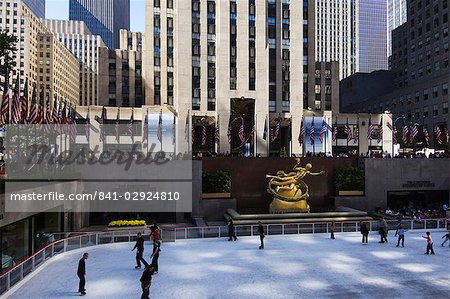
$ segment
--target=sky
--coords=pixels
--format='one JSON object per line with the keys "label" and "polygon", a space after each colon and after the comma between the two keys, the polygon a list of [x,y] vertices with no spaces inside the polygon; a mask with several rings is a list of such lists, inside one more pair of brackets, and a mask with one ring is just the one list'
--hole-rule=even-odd
{"label": "sky", "polygon": [[[140,32],[144,32],[145,28],[145,0],[130,0],[131,6],[131,31]],[[46,19],[68,19],[69,15],[69,0],[46,0]]]}

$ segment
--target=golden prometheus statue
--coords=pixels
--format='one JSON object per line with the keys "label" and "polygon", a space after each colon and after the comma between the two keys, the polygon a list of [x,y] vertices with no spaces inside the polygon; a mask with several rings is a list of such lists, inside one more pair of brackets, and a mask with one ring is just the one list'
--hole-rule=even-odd
{"label": "golden prometheus statue", "polygon": [[324,174],[325,170],[318,173],[314,173],[310,171],[312,169],[312,165],[308,163],[304,168],[300,166],[300,158],[296,158],[296,164],[294,167],[292,172],[286,173],[282,170],[278,171],[276,175],[266,175],[266,178],[270,178],[267,191],[267,192],[275,197],[270,205],[270,212],[310,212],[310,207],[307,202],[309,195],[308,187],[302,179],[307,175],[315,176]]}

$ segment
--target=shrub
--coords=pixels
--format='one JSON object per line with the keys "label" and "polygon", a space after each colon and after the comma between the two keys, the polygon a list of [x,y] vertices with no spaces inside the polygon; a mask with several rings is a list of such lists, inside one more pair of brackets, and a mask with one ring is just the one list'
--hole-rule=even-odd
{"label": "shrub", "polygon": [[231,174],[228,172],[222,171],[203,171],[202,176],[202,193],[227,193],[231,192]]}
{"label": "shrub", "polygon": [[108,227],[133,227],[142,226],[146,226],[146,221],[144,220],[117,220],[115,221],[111,221],[108,225]]}
{"label": "shrub", "polygon": [[336,173],[335,182],[335,186],[338,191],[349,191],[353,190],[364,191],[365,183],[365,177],[363,171],[356,167],[341,167],[336,170],[335,175]]}

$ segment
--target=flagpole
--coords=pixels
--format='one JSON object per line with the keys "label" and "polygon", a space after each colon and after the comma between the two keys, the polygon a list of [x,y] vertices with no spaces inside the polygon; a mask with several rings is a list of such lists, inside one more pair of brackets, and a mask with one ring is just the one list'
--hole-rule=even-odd
{"label": "flagpole", "polygon": [[313,156],[315,156],[315,133],[314,120],[314,116],[313,114],[312,126],[313,130],[312,128],[313,132],[313,137],[312,135],[313,139],[312,139],[313,141],[313,145],[312,143],[313,147]]}
{"label": "flagpole", "polygon": [[271,156],[270,155],[270,114],[267,114],[267,116],[265,122],[267,125],[267,137],[266,135],[267,143],[267,157]]}

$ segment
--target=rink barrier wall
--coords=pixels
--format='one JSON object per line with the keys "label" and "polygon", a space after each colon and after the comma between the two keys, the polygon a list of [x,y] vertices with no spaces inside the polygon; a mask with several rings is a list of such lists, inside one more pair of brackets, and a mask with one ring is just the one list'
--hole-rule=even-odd
{"label": "rink barrier wall", "polygon": [[[4,294],[28,275],[54,256],[70,251],[103,244],[131,242],[136,240],[136,231],[110,231],[108,232],[89,232],[55,241],[46,246],[4,273],[0,277],[0,295]],[[214,238],[228,237],[228,226],[210,226],[208,227],[182,227],[178,228],[161,230],[161,235],[164,241],[173,241],[185,239]],[[330,222],[324,223],[317,223],[263,224],[266,235],[286,235],[305,234],[330,233],[332,226]],[[447,219],[442,219],[410,220],[404,220],[401,222],[403,227],[407,230],[449,229]],[[334,233],[345,232],[358,232],[361,221],[347,221],[345,222],[334,222]],[[235,225],[235,232],[238,237],[259,235],[257,231],[259,225]],[[380,222],[378,221],[362,221],[368,225],[370,231],[378,231]],[[398,226],[398,221],[387,221],[390,230],[394,229]]]}
{"label": "rink barrier wall", "polygon": [[0,275],[0,297],[31,273],[50,259],[55,256],[70,251],[104,244],[128,242],[135,241],[137,232],[135,231],[111,231],[107,232],[93,232],[81,234],[77,236],[69,237],[50,243],[29,257],[25,259],[4,273]]}

